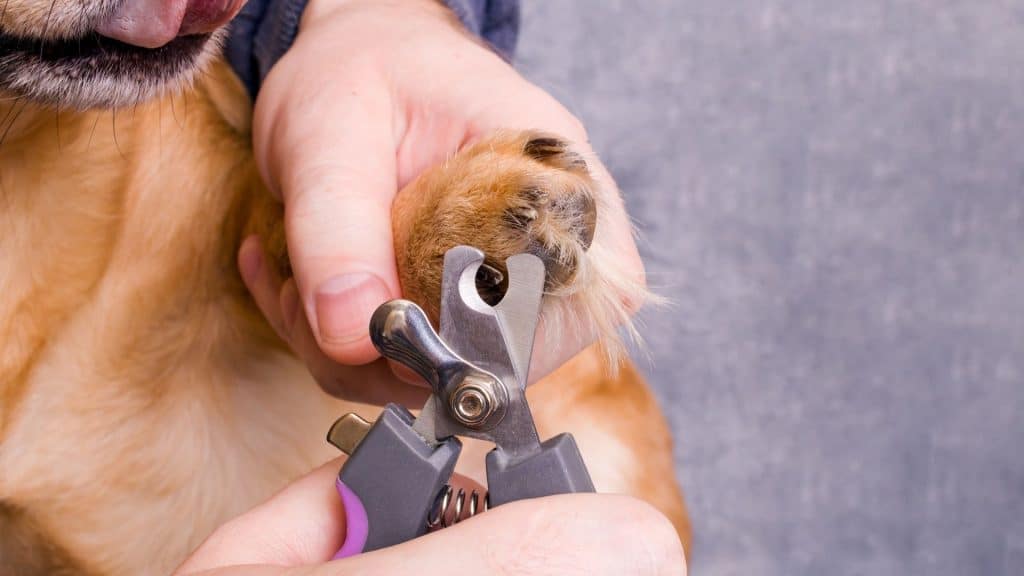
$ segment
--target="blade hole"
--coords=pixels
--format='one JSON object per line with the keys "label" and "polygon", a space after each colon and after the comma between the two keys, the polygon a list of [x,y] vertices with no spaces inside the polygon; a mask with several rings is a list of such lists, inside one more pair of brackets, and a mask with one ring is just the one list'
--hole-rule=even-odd
{"label": "blade hole", "polygon": [[476,273],[475,280],[477,291],[482,300],[491,306],[496,306],[503,298],[508,288],[508,276],[506,271],[486,261],[481,264]]}

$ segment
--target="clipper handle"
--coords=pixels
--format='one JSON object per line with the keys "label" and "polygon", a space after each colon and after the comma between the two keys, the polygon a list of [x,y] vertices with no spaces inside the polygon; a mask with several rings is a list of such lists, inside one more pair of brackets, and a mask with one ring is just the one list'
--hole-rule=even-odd
{"label": "clipper handle", "polygon": [[563,433],[542,443],[539,451],[523,458],[513,460],[505,453],[497,449],[491,451],[486,458],[486,464],[490,505],[496,506],[513,501],[559,494],[594,492],[594,486],[572,434]]}
{"label": "clipper handle", "polygon": [[430,446],[412,429],[413,417],[409,410],[394,404],[389,404],[340,470],[336,485],[345,507],[347,533],[344,543],[334,558],[342,558],[404,542],[426,533],[429,514],[437,496],[450,479],[461,449],[461,442],[456,438],[447,439],[436,446]]}
{"label": "clipper handle", "polygon": [[424,311],[412,301],[398,299],[384,303],[376,309],[371,319],[369,331],[372,343],[384,357],[397,361],[415,371],[436,389],[445,370],[460,369],[465,364],[441,339],[433,329]]}

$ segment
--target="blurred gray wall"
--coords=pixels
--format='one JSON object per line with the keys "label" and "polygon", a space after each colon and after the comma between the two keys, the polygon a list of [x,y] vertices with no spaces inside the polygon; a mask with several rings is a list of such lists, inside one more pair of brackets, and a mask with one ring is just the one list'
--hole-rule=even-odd
{"label": "blurred gray wall", "polygon": [[647,368],[676,431],[678,467],[696,526],[693,574],[1023,574],[1024,558],[1024,0],[525,0],[519,65],[526,75],[554,93],[587,123],[597,149],[617,178],[641,231],[650,282],[677,303],[668,313],[645,315],[653,361]]}

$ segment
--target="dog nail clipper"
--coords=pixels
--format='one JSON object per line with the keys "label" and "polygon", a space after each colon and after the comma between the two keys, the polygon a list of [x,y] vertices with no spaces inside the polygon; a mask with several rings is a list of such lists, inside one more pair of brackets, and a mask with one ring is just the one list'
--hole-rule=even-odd
{"label": "dog nail clipper", "polygon": [[[564,493],[594,492],[593,484],[572,435],[565,433],[541,443],[524,394],[545,279],[544,263],[532,254],[519,254],[507,259],[508,289],[500,303],[492,308],[477,293],[475,278],[485,254],[474,248],[459,245],[444,254],[439,336],[420,307],[408,300],[394,300],[381,305],[369,323],[372,342],[381,354],[412,369],[431,385],[432,393],[418,418],[397,404],[388,404],[373,425],[352,413],[342,417],[330,429],[328,441],[350,455],[337,476],[336,487],[345,505],[347,536],[335,559],[394,545],[425,534],[429,528],[457,521],[463,516],[464,491],[453,498],[453,490],[448,484],[462,447],[458,436],[483,439],[497,446],[486,456],[487,504],[492,507],[517,500]],[[468,510],[470,516],[476,512],[479,497],[474,491]]]}

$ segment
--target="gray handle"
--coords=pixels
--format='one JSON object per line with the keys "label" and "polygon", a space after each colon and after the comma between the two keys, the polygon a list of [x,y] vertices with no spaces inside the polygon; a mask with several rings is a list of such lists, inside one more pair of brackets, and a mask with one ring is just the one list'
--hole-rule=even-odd
{"label": "gray handle", "polygon": [[426,380],[437,390],[441,375],[450,370],[464,369],[465,363],[449,349],[433,329],[424,311],[416,304],[407,300],[393,300],[378,307],[371,318],[370,327],[371,340],[377,349],[384,357],[397,361],[410,368]]}
{"label": "gray handle", "polygon": [[486,457],[486,465],[490,506],[498,506],[511,501],[568,493],[595,492],[593,484],[581,455],[571,434],[563,433],[541,444],[540,450],[526,457],[513,458],[499,449],[492,450]]}
{"label": "gray handle", "polygon": [[346,508],[347,535],[336,559],[401,543],[426,533],[435,498],[445,487],[452,474],[462,446],[457,438],[450,438],[435,446],[427,445],[412,428],[414,417],[405,408],[389,403],[340,471],[337,481],[338,491]]}
{"label": "gray handle", "polygon": [[371,319],[370,326],[371,341],[383,356],[401,363],[410,368],[430,383],[441,405],[436,406],[429,401],[418,423],[433,419],[429,412],[435,408],[444,410],[452,426],[433,420],[433,426],[416,429],[426,437],[434,439],[445,436],[492,428],[503,419],[508,401],[508,392],[495,377],[461,358],[453,352],[434,330],[423,310],[414,303],[406,300],[393,300],[378,307]]}

